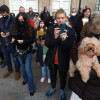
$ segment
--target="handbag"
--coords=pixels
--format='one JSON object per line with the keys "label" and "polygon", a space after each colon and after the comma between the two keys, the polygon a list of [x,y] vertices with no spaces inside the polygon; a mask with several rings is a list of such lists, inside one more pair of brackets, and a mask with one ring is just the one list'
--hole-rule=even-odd
{"label": "handbag", "polygon": [[18,56],[22,57],[26,57],[27,53],[29,49],[29,46],[28,49],[24,50],[21,50],[17,48],[17,47],[16,45],[16,50],[15,55]]}

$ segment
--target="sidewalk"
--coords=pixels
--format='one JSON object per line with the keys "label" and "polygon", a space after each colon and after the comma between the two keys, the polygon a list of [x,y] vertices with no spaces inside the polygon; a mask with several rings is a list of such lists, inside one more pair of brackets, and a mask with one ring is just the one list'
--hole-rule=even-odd
{"label": "sidewalk", "polygon": [[[32,66],[32,67],[34,78],[35,83],[36,87],[36,91],[34,95],[35,96],[30,96],[28,89],[27,83],[26,85],[22,85],[23,78],[22,77],[22,69],[21,72],[21,76],[20,80],[16,81],[14,78],[15,76],[15,72],[14,72],[8,77],[7,78],[3,78],[2,75],[7,71],[7,67],[3,68],[0,67],[0,100],[60,100],[59,91],[60,91],[59,88],[59,78],[57,81],[57,90],[56,92],[52,97],[48,98],[45,96],[45,94],[50,88],[50,84],[47,83],[47,78],[44,83],[40,83],[41,73],[41,67],[38,67],[36,64],[35,59],[35,55],[33,55]],[[71,100],[69,99],[71,94],[71,93],[66,87],[67,93],[67,97],[68,99],[66,100]]]}

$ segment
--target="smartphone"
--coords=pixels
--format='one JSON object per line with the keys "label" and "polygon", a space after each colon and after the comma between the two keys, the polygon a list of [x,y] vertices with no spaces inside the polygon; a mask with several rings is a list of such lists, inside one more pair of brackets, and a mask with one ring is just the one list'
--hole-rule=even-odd
{"label": "smartphone", "polygon": [[66,23],[62,23],[61,25],[60,23],[60,34],[64,33],[64,31],[66,28]]}

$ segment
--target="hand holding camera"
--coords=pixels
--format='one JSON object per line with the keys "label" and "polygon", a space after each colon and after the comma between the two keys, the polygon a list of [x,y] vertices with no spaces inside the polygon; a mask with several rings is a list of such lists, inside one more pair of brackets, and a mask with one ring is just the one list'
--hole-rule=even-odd
{"label": "hand holding camera", "polygon": [[65,40],[67,36],[67,32],[66,27],[67,29],[66,23],[62,23],[60,26],[60,37],[62,40],[63,42]]}
{"label": "hand holding camera", "polygon": [[60,38],[62,39],[63,42],[66,38],[67,36],[67,30],[64,30],[64,33],[60,34]]}
{"label": "hand holding camera", "polygon": [[60,34],[59,31],[60,33],[60,28],[55,28],[54,31],[54,37],[56,40],[59,36]]}

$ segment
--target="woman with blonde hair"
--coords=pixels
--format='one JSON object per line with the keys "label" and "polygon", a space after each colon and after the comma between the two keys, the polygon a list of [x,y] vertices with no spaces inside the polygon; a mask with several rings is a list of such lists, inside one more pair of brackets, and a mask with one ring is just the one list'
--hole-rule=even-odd
{"label": "woman with blonde hair", "polygon": [[56,13],[55,16],[55,20],[56,18],[57,24],[55,25],[51,25],[53,26],[48,27],[46,34],[46,39],[45,43],[48,48],[48,50],[46,58],[46,65],[48,65],[50,70],[51,80],[51,86],[50,90],[46,93],[46,97],[47,95],[48,97],[52,95],[53,95],[56,90],[56,86],[57,74],[57,70],[59,71],[60,81],[60,99],[62,100],[66,100],[66,95],[64,90],[66,85],[66,78],[67,72],[69,68],[70,53],[70,49],[71,49],[76,39],[74,30],[66,25],[66,27],[63,33],[61,35],[60,32],[60,25],[66,23],[66,14],[64,10],[63,9],[59,9]]}

